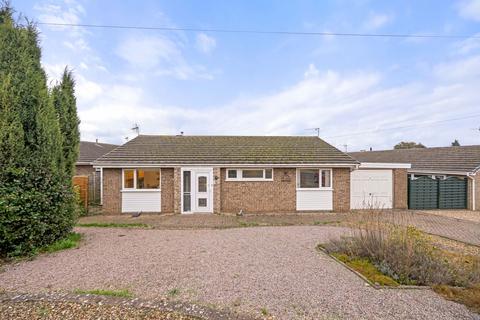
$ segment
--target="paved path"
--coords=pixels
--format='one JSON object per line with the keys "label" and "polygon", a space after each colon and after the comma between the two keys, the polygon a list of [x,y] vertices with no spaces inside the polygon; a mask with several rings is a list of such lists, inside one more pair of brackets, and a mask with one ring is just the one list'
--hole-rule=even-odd
{"label": "paved path", "polygon": [[477,222],[432,214],[427,211],[416,212],[418,211],[407,212],[409,222],[410,222],[422,230],[428,233],[434,234],[456,240],[475,245],[480,246],[480,222]]}
{"label": "paved path", "polygon": [[346,229],[328,226],[292,226],[288,227],[264,227],[215,230],[135,230],[120,229],[78,228],[87,237],[80,248],[38,257],[34,260],[7,266],[5,271],[0,274],[0,287],[9,291],[30,292],[62,291],[67,293],[75,289],[130,289],[137,297],[145,299],[177,299],[232,310],[244,315],[261,316],[262,311],[273,315],[278,319],[480,319],[480,315],[474,315],[461,305],[445,300],[430,290],[409,290],[389,289],[377,290],[367,286],[361,279],[327,256],[315,250],[316,244],[346,233]]}

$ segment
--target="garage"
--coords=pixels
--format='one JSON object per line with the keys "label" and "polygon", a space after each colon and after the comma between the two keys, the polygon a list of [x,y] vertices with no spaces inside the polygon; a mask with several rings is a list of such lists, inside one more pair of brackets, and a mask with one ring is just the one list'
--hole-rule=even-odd
{"label": "garage", "polygon": [[354,209],[381,208],[386,208],[388,209],[393,207],[393,173],[391,169],[361,169],[351,172],[351,208]]}
{"label": "garage", "polygon": [[459,209],[480,210],[480,145],[466,146],[436,147],[353,152],[348,154],[361,163],[360,168],[365,163],[375,164],[402,163],[412,165],[406,170],[410,177],[405,180],[405,184],[400,186],[402,180],[395,174],[397,170],[393,169],[394,181],[394,208],[399,208],[396,204],[399,197],[405,197],[400,202],[407,204],[409,209]]}

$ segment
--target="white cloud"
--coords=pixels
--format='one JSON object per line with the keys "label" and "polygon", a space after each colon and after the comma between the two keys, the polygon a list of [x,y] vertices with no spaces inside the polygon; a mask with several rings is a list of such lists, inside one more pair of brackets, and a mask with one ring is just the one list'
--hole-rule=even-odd
{"label": "white cloud", "polygon": [[57,4],[53,4],[49,2],[43,2],[40,4],[34,6],[34,9],[40,13],[38,17],[41,22],[49,23],[70,24],[78,24],[80,21],[80,16],[86,13],[81,5],[73,1],[64,1]]}
{"label": "white cloud", "polygon": [[207,54],[211,52],[215,49],[216,45],[216,39],[204,33],[198,33],[196,37],[196,46],[198,50],[202,52]]}
{"label": "white cloud", "polygon": [[463,18],[478,21],[480,21],[480,0],[464,0],[459,3],[458,7],[459,13]]}
{"label": "white cloud", "polygon": [[169,76],[182,80],[193,79],[212,79],[213,75],[208,72],[204,66],[190,64],[185,58],[182,49],[182,44],[167,37],[163,36],[131,36],[126,39],[117,47],[116,51],[117,55],[127,61],[133,69],[142,72],[148,71],[150,75]]}
{"label": "white cloud", "polygon": [[[391,87],[384,87],[381,74],[373,72],[339,73],[334,71],[321,72],[312,64],[308,66],[302,79],[288,87],[271,94],[233,101],[220,107],[201,109],[178,106],[165,106],[139,87],[116,85],[105,87],[98,96],[81,109],[80,115],[82,122],[82,139],[96,139],[120,143],[125,136],[133,137],[133,133],[130,129],[134,123],[139,123],[142,133],[175,134],[182,130],[187,134],[233,134],[286,135],[307,134],[305,128],[320,127],[324,138],[336,145],[348,144],[351,151],[372,147],[377,148],[390,148],[399,140],[409,139],[422,142],[428,145],[448,144],[453,138],[460,138],[462,143],[473,143],[475,138],[466,126],[433,127],[427,130],[429,122],[459,117],[477,112],[480,99],[478,92],[479,79],[461,73],[454,77],[440,77],[444,74],[438,70],[454,69],[463,63],[468,65],[470,60],[463,59],[438,66],[434,69],[435,80],[427,83],[413,83]],[[425,121],[425,126],[383,131],[388,128],[413,124]],[[377,133],[350,134],[370,130],[382,130]],[[78,100],[84,103],[84,97]]]}
{"label": "white cloud", "polygon": [[318,70],[314,64],[310,64],[304,74],[304,77],[315,77],[319,75],[319,71]]}
{"label": "white cloud", "polygon": [[468,54],[473,52],[480,48],[480,33],[478,33],[473,36],[467,39],[461,41],[456,44],[455,45],[456,53],[461,54]]}
{"label": "white cloud", "polygon": [[478,56],[473,56],[463,59],[455,61],[448,63],[442,63],[435,67],[435,74],[442,80],[447,81],[464,80],[475,79],[480,80],[480,55]]}
{"label": "white cloud", "polygon": [[367,30],[375,30],[380,28],[392,22],[394,18],[393,15],[381,13],[370,13],[367,19],[364,23],[363,28]]}
{"label": "white cloud", "polygon": [[103,93],[103,89],[101,85],[93,81],[88,80],[80,74],[75,74],[76,84],[76,95],[78,99],[82,101],[82,103],[90,102],[91,101],[98,97]]}
{"label": "white cloud", "polygon": [[141,36],[139,37],[131,37],[122,42],[117,49],[117,54],[128,62],[134,67],[144,69],[149,69],[158,67],[162,63],[173,63],[182,58],[182,54],[176,43],[166,37],[160,36]]}

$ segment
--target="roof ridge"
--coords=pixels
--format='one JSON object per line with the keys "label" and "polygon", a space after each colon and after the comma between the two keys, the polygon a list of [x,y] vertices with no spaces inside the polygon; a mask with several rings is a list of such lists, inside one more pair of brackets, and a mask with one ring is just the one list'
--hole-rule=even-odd
{"label": "roof ridge", "polygon": [[324,140],[319,137],[315,136],[297,135],[184,135],[178,135],[158,134],[140,134],[136,137],[144,136],[149,137],[257,137],[261,138],[276,137],[281,137],[283,138],[288,137],[309,138],[317,138],[322,140]]}
{"label": "roof ridge", "polygon": [[416,148],[395,149],[374,150],[368,150],[360,151],[348,152],[349,154],[352,153],[361,153],[380,152],[389,152],[393,151],[398,152],[413,150],[417,151],[422,150],[443,149],[459,149],[471,147],[479,147],[480,149],[480,145],[464,145],[462,146],[448,146],[436,147]]}

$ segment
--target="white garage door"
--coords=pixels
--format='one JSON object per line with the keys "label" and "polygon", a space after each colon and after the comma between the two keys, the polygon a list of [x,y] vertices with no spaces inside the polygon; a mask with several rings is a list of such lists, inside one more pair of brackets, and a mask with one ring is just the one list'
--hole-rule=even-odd
{"label": "white garage door", "polygon": [[379,208],[392,208],[393,190],[393,185],[392,170],[356,170],[351,172],[351,208],[354,209]]}

